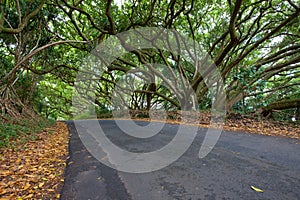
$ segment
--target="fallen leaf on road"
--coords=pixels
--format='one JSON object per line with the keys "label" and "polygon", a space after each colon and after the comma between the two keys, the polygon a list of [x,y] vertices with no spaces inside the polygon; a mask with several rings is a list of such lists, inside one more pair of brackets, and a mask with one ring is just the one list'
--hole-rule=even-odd
{"label": "fallen leaf on road", "polygon": [[265,192],[261,189],[253,186],[251,186],[251,190],[252,189],[257,192]]}

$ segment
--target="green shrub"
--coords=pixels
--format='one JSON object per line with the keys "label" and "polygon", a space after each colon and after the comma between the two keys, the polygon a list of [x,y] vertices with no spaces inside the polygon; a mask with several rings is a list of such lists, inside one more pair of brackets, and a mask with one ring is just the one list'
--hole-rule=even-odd
{"label": "green shrub", "polygon": [[42,118],[34,119],[12,119],[10,118],[9,120],[5,120],[0,122],[0,147],[7,147],[12,146],[15,142],[16,140],[20,139],[23,141],[28,139],[33,140],[35,137],[35,133],[41,132],[41,131],[55,123],[55,121]]}

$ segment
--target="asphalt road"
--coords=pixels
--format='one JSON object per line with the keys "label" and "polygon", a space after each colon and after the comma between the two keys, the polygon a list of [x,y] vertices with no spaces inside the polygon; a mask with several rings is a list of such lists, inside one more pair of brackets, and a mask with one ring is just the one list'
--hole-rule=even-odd
{"label": "asphalt road", "polygon": [[[67,121],[71,136],[69,146],[70,156],[66,170],[65,180],[60,199],[92,199],[110,200],[114,199],[123,200],[132,199],[136,200],[201,199],[269,199],[296,200],[300,199],[300,140],[259,135],[224,131],[214,149],[203,159],[198,158],[199,148],[204,138],[206,129],[199,128],[196,138],[190,147],[177,161],[166,167],[157,171],[139,174],[120,172],[101,163],[91,155],[82,143],[72,121]],[[146,152],[153,151],[169,143],[176,133],[179,125],[166,124],[160,133],[150,138],[135,138],[123,133],[112,120],[99,121],[106,135],[112,142],[126,150],[136,152]],[[252,190],[251,186],[263,189],[262,193]],[[137,122],[137,124],[144,126],[147,122]]]}

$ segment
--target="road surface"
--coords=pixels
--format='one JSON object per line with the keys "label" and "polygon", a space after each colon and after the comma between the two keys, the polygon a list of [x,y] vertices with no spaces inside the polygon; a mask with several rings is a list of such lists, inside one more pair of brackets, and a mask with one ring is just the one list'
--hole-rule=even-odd
{"label": "road surface", "polygon": [[[198,158],[199,149],[205,135],[206,129],[200,127],[194,141],[188,150],[178,160],[167,167],[153,172],[137,174],[117,171],[101,163],[90,154],[82,143],[72,121],[67,121],[71,136],[69,146],[70,156],[66,170],[65,181],[61,194],[61,199],[78,199],[125,200],[130,199],[134,200],[203,199],[211,200],[216,199],[280,199],[285,200],[300,199],[300,141],[295,139],[259,135],[224,131],[214,149],[203,159]],[[151,151],[162,147],[170,142],[176,133],[179,125],[166,124],[160,133],[150,138],[134,138],[122,132],[113,120],[100,120],[100,124],[109,139],[114,143],[125,149],[138,152]],[[251,189],[252,185],[265,191],[257,192]],[[143,127],[147,122],[135,122]]]}

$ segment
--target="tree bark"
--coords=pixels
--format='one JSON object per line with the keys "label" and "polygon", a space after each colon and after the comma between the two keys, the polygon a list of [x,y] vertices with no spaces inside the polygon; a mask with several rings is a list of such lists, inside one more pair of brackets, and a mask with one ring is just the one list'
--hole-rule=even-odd
{"label": "tree bark", "polygon": [[297,107],[296,111],[295,112],[295,119],[296,121],[300,120],[300,107]]}
{"label": "tree bark", "polygon": [[300,98],[296,99],[286,100],[284,100],[272,103],[267,106],[263,108],[261,114],[264,116],[269,116],[273,109],[274,110],[280,110],[292,108],[296,108],[299,109],[300,107]]}

